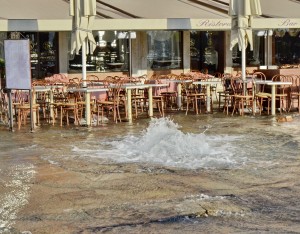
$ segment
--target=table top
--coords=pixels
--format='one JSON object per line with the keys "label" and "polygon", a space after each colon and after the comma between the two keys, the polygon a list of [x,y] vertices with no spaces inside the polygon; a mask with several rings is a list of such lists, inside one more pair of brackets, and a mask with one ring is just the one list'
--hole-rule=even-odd
{"label": "table top", "polygon": [[210,81],[204,80],[202,81],[194,81],[193,84],[201,84],[205,85],[218,84],[223,84],[219,81]]}
{"label": "table top", "polygon": [[61,85],[44,85],[46,86],[40,85],[36,85],[38,86],[33,86],[32,89],[33,91],[38,92],[49,91],[56,88],[61,88],[65,86]]}
{"label": "table top", "polygon": [[278,81],[275,81],[266,83],[268,85],[292,85],[292,82],[288,82]]}
{"label": "table top", "polygon": [[106,88],[100,88],[88,87],[86,88],[70,88],[66,90],[69,92],[84,92],[88,93],[95,92],[107,91],[110,89]]}
{"label": "table top", "polygon": [[182,83],[189,83],[194,81],[192,80],[174,80],[171,79],[167,81],[169,82]]}
{"label": "table top", "polygon": [[110,87],[115,88],[113,87],[118,87],[126,89],[133,89],[142,88],[159,87],[167,87],[170,85],[168,84],[135,84],[129,83],[127,84],[120,84],[122,85],[115,84],[111,84]]}
{"label": "table top", "polygon": [[292,85],[292,82],[277,81],[265,80],[257,80],[259,81],[255,81],[254,83],[259,84],[274,85]]}

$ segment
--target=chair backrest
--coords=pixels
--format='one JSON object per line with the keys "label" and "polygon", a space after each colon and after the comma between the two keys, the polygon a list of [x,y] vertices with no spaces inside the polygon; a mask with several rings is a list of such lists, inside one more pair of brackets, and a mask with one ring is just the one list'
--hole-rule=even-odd
{"label": "chair backrest", "polygon": [[216,78],[222,78],[222,73],[218,72],[215,72],[213,76]]}
{"label": "chair backrest", "polygon": [[68,81],[71,82],[78,83],[79,84],[81,80],[80,78],[76,77],[72,78]]}
{"label": "chair backrest", "polygon": [[291,75],[292,79],[292,81],[291,92],[295,93],[299,93],[300,81],[300,76],[296,75]]}
{"label": "chair backrest", "polygon": [[[286,76],[281,74],[277,74],[272,77],[272,81],[290,82],[294,81],[293,80],[291,76]],[[277,90],[279,90],[284,94],[290,91],[290,89],[291,85],[281,85],[279,86],[281,87],[277,86]]]}
{"label": "chair backrest", "polygon": [[99,81],[99,77],[95,75],[88,75],[87,78],[87,80],[94,81]]}
{"label": "chair backrest", "polygon": [[182,94],[187,96],[191,94],[196,92],[195,89],[195,87],[192,82],[182,82],[181,90]]}
{"label": "chair backrest", "polygon": [[[252,81],[254,82],[258,80],[265,81],[266,79],[266,75],[264,73],[260,72],[254,72],[252,75]],[[264,92],[265,88],[265,84],[260,84],[259,86],[259,90],[256,91],[258,92]]]}
{"label": "chair backrest", "polygon": [[238,77],[232,77],[230,81],[231,83],[231,87],[234,95],[235,94],[243,94],[243,85],[242,78]]}
{"label": "chair backrest", "polygon": [[299,94],[300,92],[300,75],[294,75],[294,82],[293,86],[296,86],[298,90]]}
{"label": "chair backrest", "polygon": [[224,73],[221,78],[222,86],[223,84],[223,89],[224,91],[231,90],[231,80],[233,77],[233,75],[229,73]]}
{"label": "chair backrest", "polygon": [[177,80],[178,79],[178,75],[174,74],[168,74],[167,77],[167,79],[172,79]]}
{"label": "chair backrest", "polygon": [[14,103],[18,103],[22,104],[29,103],[29,92],[24,90],[15,90],[13,93],[12,98],[12,102]]}

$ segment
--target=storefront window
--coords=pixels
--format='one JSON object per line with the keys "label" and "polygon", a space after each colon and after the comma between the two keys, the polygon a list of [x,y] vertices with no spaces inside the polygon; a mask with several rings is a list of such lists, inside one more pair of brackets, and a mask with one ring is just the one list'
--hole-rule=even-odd
{"label": "storefront window", "polygon": [[291,65],[296,64],[300,64],[300,29],[278,29],[274,31],[275,37],[275,61],[276,65],[280,65],[289,64]]}
{"label": "storefront window", "polygon": [[175,31],[147,31],[148,39],[148,54],[147,58],[148,62],[148,69],[158,70],[171,69],[182,69],[182,33]]}
{"label": "storefront window", "polygon": [[[253,50],[251,50],[250,46],[248,43],[246,50],[246,65],[251,66],[257,66],[265,64],[264,57],[264,43],[265,38],[267,35],[267,31],[253,31]],[[240,67],[241,65],[241,56],[242,58],[241,52],[238,45],[236,44],[232,50],[232,63],[234,67]]]}
{"label": "storefront window", "polygon": [[[6,37],[0,37],[6,39],[30,39],[31,69],[32,78],[43,78],[47,76],[50,76],[58,72],[58,36],[56,32],[39,32],[41,33],[33,32],[8,32]],[[3,53],[2,48],[0,51],[0,58]],[[0,41],[4,41],[2,38]]]}
{"label": "storefront window", "polygon": [[222,70],[223,64],[218,61],[222,61],[221,57],[223,56],[223,52],[224,36],[221,32],[213,31],[206,31],[208,32],[200,31],[192,31],[190,35],[190,46],[191,66],[191,70],[198,70],[204,72],[208,72],[212,74],[219,70]]}
{"label": "storefront window", "polygon": [[[97,46],[93,53],[87,55],[87,71],[107,72],[122,71],[128,71],[129,65],[129,44],[128,33],[124,33],[115,31],[97,31],[95,35],[94,35]],[[82,70],[82,61],[81,50],[78,55],[74,54],[69,61],[69,66],[70,70]]]}

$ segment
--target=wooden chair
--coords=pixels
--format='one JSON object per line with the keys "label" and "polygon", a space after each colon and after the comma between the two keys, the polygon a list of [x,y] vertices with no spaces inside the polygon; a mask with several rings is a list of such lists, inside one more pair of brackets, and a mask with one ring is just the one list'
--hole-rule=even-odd
{"label": "wooden chair", "polygon": [[105,100],[96,100],[97,112],[97,116],[98,122],[99,124],[100,114],[101,112],[101,120],[103,123],[104,117],[104,112],[106,112],[107,117],[111,111],[113,114],[113,118],[114,122],[121,122],[120,110],[120,106],[122,105],[126,107],[125,105],[126,101],[123,95],[121,95],[122,88],[121,87],[123,83],[121,81],[116,83],[114,87],[107,87],[110,89],[107,91],[107,95]]}
{"label": "wooden chair", "polygon": [[[17,118],[18,129],[20,129],[23,122],[23,125],[26,125],[27,120],[28,116],[31,116],[30,99],[28,91],[20,90],[16,90],[15,93],[14,97],[13,104],[15,110],[15,114]],[[36,116],[32,116],[37,118],[33,120],[38,126],[39,124],[39,104],[33,104],[32,107],[32,114],[34,114],[34,111]]]}
{"label": "wooden chair", "polygon": [[247,86],[249,81],[245,80],[247,81],[242,80],[242,78],[238,77],[239,78],[233,77],[231,80],[231,86],[233,90],[233,94],[231,95],[232,101],[232,105],[233,109],[232,112],[232,116],[235,112],[239,111],[240,116],[241,115],[244,115],[244,112],[245,108],[246,108],[252,112],[253,114],[255,113],[254,106],[254,99],[252,93],[248,95],[247,93],[244,93],[245,88],[243,87],[246,86]]}
{"label": "wooden chair", "polygon": [[171,81],[173,78],[173,80],[177,80],[180,78],[176,75],[174,74],[170,74],[168,75],[162,75],[158,77],[159,82],[162,83],[166,83],[170,85],[166,88],[166,90],[160,92],[160,96],[161,94],[164,98],[165,108],[175,109],[174,108],[176,105],[177,92],[176,83]]}
{"label": "wooden chair", "polygon": [[264,107],[264,103],[268,102],[267,103],[267,110],[268,116],[270,111],[270,106],[271,94],[266,92],[265,91],[265,84],[261,84],[257,85],[256,82],[257,81],[266,81],[266,77],[264,73],[260,72],[255,72],[252,74],[253,86],[255,85],[257,87],[253,87],[255,88],[254,94],[253,92],[255,104],[258,105],[260,116],[262,112]]}
{"label": "wooden chair", "polygon": [[296,108],[298,109],[298,113],[300,113],[300,75],[294,75],[292,76],[293,82],[290,92],[289,97],[290,102],[289,109],[288,111],[290,112],[293,107],[294,109],[294,105],[295,101],[297,103]]}
{"label": "wooden chair", "polygon": [[[278,102],[279,100],[279,104],[280,114],[282,114],[282,110],[285,110],[283,111],[287,112],[289,105],[289,94],[291,86],[292,85],[281,85],[281,86],[277,88],[277,91],[275,97]],[[272,77],[272,81],[292,82],[293,82],[292,77],[290,76],[280,75],[280,74]],[[269,99],[269,102],[271,102],[271,99]],[[269,103],[268,107],[270,105]]]}
{"label": "wooden chair", "polygon": [[183,102],[187,103],[186,104],[186,116],[189,110],[191,104],[192,105],[195,113],[197,114],[201,113],[201,105],[203,101],[205,107],[206,99],[206,94],[199,91],[196,85],[193,85],[192,82],[183,82],[182,85],[182,90]]}
{"label": "wooden chair", "polygon": [[221,110],[221,103],[223,100],[223,112],[226,108],[228,115],[228,109],[230,102],[229,104],[230,98],[230,94],[232,94],[231,84],[230,84],[232,76],[232,75],[228,73],[224,73],[221,77],[222,89],[223,90],[217,91],[218,95],[218,102],[219,110]]}
{"label": "wooden chair", "polygon": [[1,88],[0,93],[0,122],[7,124],[9,119],[8,114],[8,97],[6,93],[5,94]]}
{"label": "wooden chair", "polygon": [[[157,87],[153,89],[152,99],[153,103],[153,106],[156,106],[156,110],[157,108],[161,117],[164,117],[165,113],[164,112],[165,100],[163,95],[161,95],[161,88]],[[145,83],[154,84],[158,84],[159,82],[159,80],[155,79],[149,79],[151,80],[146,80]],[[145,92],[145,96],[148,100],[148,91],[147,89],[143,92]]]}
{"label": "wooden chair", "polygon": [[[55,95],[54,101],[53,105],[55,110],[55,116],[58,116],[58,110],[60,114],[60,126],[64,125],[63,124],[63,120],[65,117],[66,121],[66,124],[69,125],[69,118],[73,116],[75,126],[79,124],[79,106],[77,102],[78,98],[76,92],[68,91],[66,90],[72,88],[77,88],[78,86],[79,85],[73,82],[69,82],[66,86],[57,96]],[[53,124],[55,123],[55,119],[54,117]]]}

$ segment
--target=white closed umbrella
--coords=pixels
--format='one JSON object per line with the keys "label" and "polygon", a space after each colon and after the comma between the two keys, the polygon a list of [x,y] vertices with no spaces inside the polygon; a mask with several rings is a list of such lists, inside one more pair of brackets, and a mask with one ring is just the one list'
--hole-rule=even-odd
{"label": "white closed umbrella", "polygon": [[[72,21],[71,49],[71,53],[72,55],[75,51],[77,55],[81,47],[82,50],[82,81],[86,80],[86,61],[87,47],[89,41],[90,43],[90,53],[92,53],[96,47],[96,43],[93,36],[92,31],[92,25],[94,21],[96,13],[96,0],[70,0],[70,15],[73,16]],[[90,126],[90,100],[88,92],[86,95],[86,124]],[[86,86],[86,84],[84,81],[83,85]]]}
{"label": "white closed umbrella", "polygon": [[251,26],[251,21],[254,16],[258,16],[262,14],[260,0],[230,0],[229,10],[228,14],[230,15],[232,19],[231,42],[230,49],[232,49],[237,43],[241,52],[242,50],[242,78],[245,79],[246,77],[246,48],[249,42],[250,46],[250,49],[253,50],[253,38]]}

